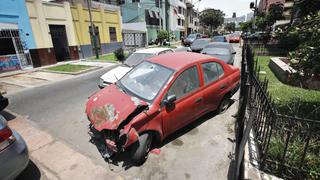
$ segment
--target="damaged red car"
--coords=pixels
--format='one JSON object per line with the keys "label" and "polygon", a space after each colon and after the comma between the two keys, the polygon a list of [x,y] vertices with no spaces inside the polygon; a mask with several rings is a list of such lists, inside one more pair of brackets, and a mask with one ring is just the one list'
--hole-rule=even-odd
{"label": "damaged red car", "polygon": [[151,148],[152,143],[163,141],[166,137],[179,129],[196,120],[203,115],[212,111],[224,112],[228,107],[230,97],[235,93],[239,86],[240,77],[240,73],[239,69],[213,57],[197,53],[181,52],[177,52],[158,56],[147,59],[135,67],[116,83],[105,88],[91,96],[88,101],[86,107],[86,113],[90,121],[90,133],[93,137],[102,139],[104,149],[101,154],[106,158],[111,159],[117,154],[127,150],[132,151],[132,158],[136,163],[141,164],[145,161]]}

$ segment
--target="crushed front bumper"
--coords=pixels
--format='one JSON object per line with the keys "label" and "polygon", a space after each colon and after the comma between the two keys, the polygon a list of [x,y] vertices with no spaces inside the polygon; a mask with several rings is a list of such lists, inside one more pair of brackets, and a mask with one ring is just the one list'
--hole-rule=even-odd
{"label": "crushed front bumper", "polygon": [[130,128],[130,130],[126,133],[121,133],[117,130],[107,130],[99,131],[95,129],[91,124],[89,127],[89,134],[91,137],[91,142],[96,145],[99,151],[103,158],[112,159],[118,154],[125,151],[128,147],[137,141],[139,136],[135,129],[134,128]]}

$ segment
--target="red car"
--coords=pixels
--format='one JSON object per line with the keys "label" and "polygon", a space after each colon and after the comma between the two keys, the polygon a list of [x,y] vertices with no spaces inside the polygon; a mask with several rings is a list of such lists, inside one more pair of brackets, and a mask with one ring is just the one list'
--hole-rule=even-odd
{"label": "red car", "polygon": [[240,41],[240,36],[238,35],[232,35],[228,38],[230,44],[231,43],[239,43]]}
{"label": "red car", "polygon": [[238,88],[240,79],[240,72],[238,68],[231,66],[216,58],[202,54],[186,52],[175,52],[149,58],[138,65],[117,82],[103,89],[90,97],[86,106],[86,113],[91,123],[90,127],[92,138],[101,138],[105,148],[101,153],[104,157],[112,159],[114,155],[130,148],[132,155],[132,159],[138,164],[142,164],[146,159],[152,143],[163,141],[166,137],[179,129],[196,120],[203,115],[212,111],[224,112],[227,108],[229,104],[229,99],[235,92]]}

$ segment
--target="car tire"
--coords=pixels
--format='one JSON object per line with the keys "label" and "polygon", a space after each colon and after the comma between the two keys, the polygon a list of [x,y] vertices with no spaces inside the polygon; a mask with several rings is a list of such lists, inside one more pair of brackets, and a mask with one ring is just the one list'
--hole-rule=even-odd
{"label": "car tire", "polygon": [[218,107],[217,112],[218,114],[222,114],[226,112],[230,104],[230,98],[226,97],[224,97],[221,101]]}
{"label": "car tire", "polygon": [[139,136],[139,140],[133,145],[132,154],[132,159],[135,164],[139,165],[143,164],[146,160],[148,156],[150,149],[151,151],[152,140],[152,136],[150,133],[146,133]]}

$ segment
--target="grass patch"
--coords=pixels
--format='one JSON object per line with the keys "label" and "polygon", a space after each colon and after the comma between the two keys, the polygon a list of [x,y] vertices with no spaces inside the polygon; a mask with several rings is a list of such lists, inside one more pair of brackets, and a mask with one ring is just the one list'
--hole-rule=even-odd
{"label": "grass patch", "polygon": [[60,65],[47,68],[45,68],[45,69],[53,71],[68,72],[78,72],[91,68],[92,66],[81,65],[67,64],[63,64],[65,65]]}
{"label": "grass patch", "polygon": [[[119,62],[115,56],[114,53],[108,53],[110,54],[99,55],[99,59],[96,59],[95,55],[94,57],[91,57],[88,59],[96,61],[111,62]],[[128,52],[124,52],[124,54],[126,59],[129,55],[129,53]]]}
{"label": "grass patch", "polygon": [[277,105],[280,112],[285,113],[282,111],[284,111],[288,110],[287,106],[292,106],[296,102],[302,103],[303,104],[302,108],[306,110],[309,114],[315,107],[319,107],[320,103],[320,91],[304,89],[302,88],[292,86],[285,84],[278,80],[278,79],[271,70],[268,65],[271,57],[269,56],[257,56],[258,62],[258,66],[260,66],[260,71],[265,71],[266,75],[259,74],[262,80],[265,76],[269,81],[268,91],[270,92]]}

